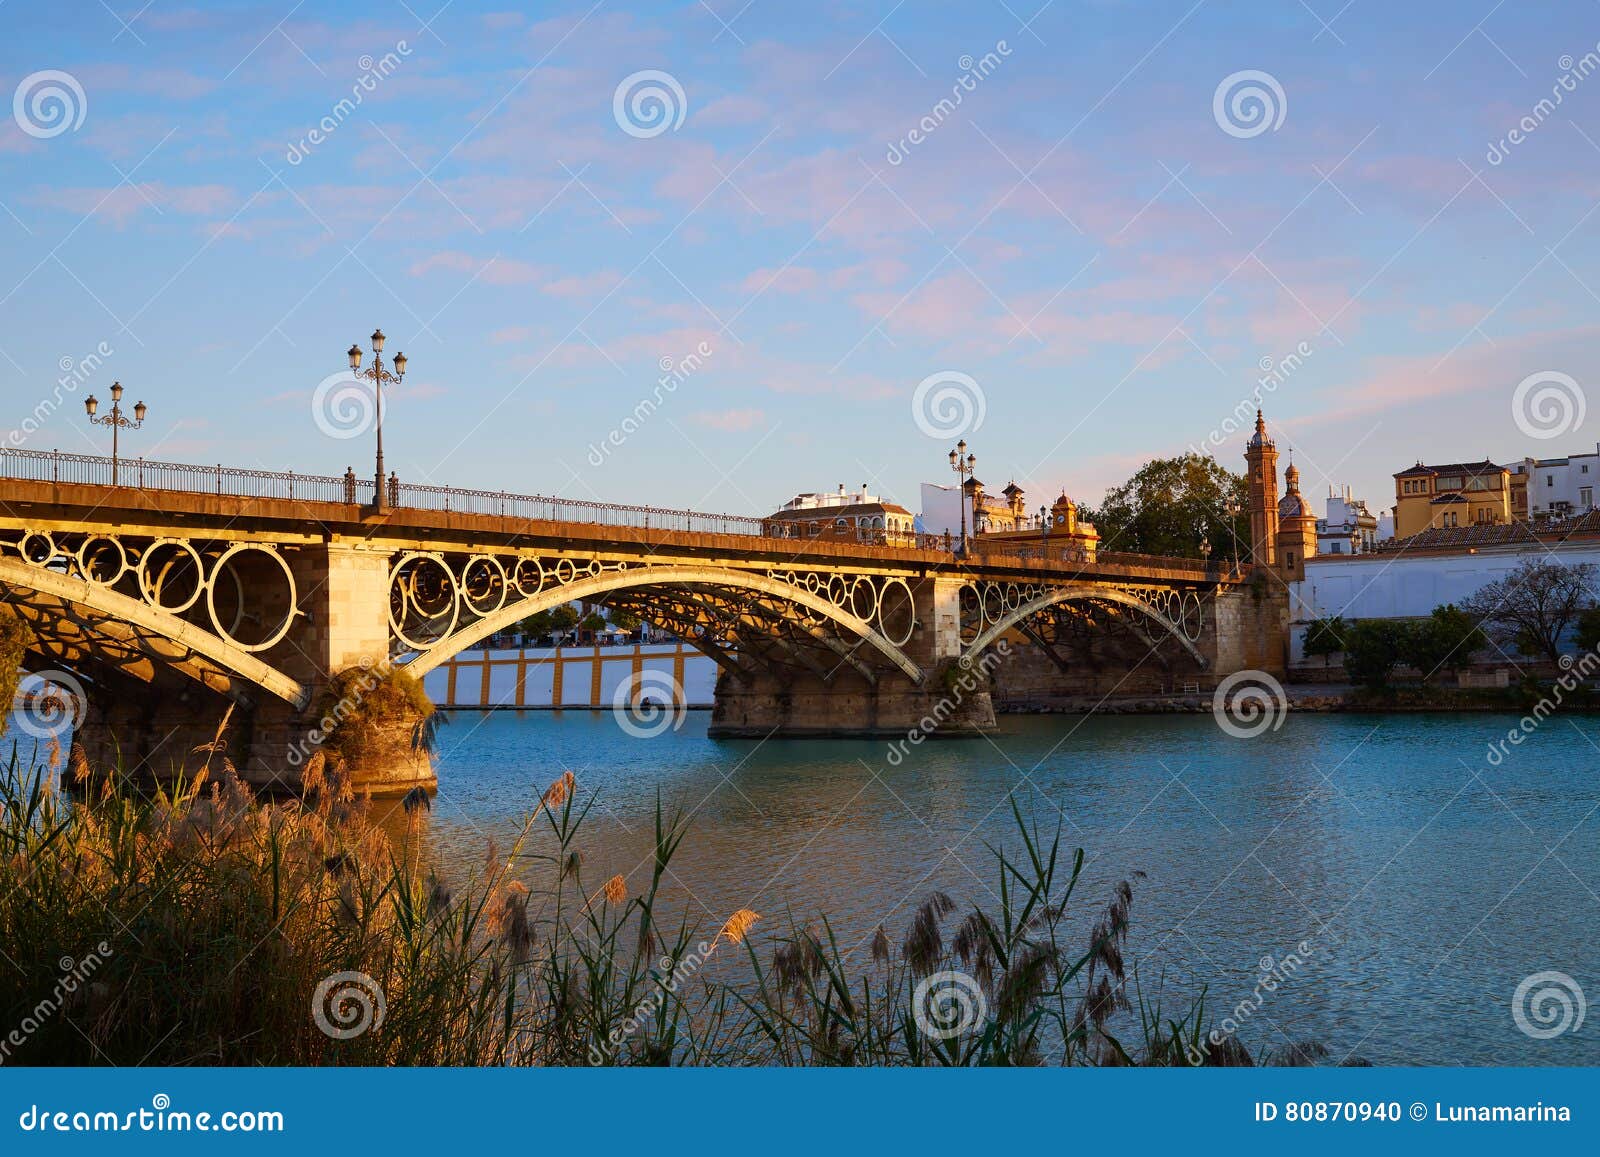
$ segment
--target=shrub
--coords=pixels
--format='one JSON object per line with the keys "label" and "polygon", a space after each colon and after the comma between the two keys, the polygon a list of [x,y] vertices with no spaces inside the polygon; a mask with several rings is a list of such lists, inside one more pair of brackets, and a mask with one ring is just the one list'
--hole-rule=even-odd
{"label": "shrub", "polygon": [[1344,668],[1349,678],[1373,690],[1381,690],[1387,687],[1391,674],[1400,661],[1402,640],[1406,631],[1404,624],[1386,620],[1365,620],[1354,623],[1345,632]]}

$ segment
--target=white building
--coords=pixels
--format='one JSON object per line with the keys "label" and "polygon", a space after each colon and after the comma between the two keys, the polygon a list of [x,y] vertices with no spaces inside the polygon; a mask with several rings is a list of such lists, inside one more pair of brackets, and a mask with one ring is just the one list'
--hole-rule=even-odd
{"label": "white building", "polygon": [[1596,443],[1598,451],[1545,460],[1529,458],[1506,466],[1514,475],[1527,475],[1528,517],[1532,519],[1565,517],[1585,513],[1595,508],[1594,498],[1596,482],[1600,480],[1600,443]]}
{"label": "white building", "polygon": [[[923,533],[941,535],[948,533],[954,540],[960,537],[964,499],[959,485],[942,485],[925,482],[921,484],[921,502],[920,529]],[[966,510],[967,520],[970,521],[970,510]]]}
{"label": "white building", "polygon": [[[1317,521],[1317,554],[1348,555],[1365,553],[1373,549],[1380,539],[1381,521],[1371,513],[1365,501],[1353,497],[1350,488],[1346,488],[1341,492],[1331,487],[1326,502],[1326,517]],[[1392,538],[1392,518],[1388,526]]]}
{"label": "white building", "polygon": [[1423,532],[1438,542],[1352,555],[1318,555],[1305,560],[1305,579],[1291,584],[1291,664],[1303,661],[1303,626],[1316,618],[1340,616],[1347,620],[1424,617],[1444,603],[1458,604],[1490,582],[1506,577],[1527,558],[1552,559],[1565,565],[1600,564],[1600,536],[1555,541],[1538,539],[1525,523]]}

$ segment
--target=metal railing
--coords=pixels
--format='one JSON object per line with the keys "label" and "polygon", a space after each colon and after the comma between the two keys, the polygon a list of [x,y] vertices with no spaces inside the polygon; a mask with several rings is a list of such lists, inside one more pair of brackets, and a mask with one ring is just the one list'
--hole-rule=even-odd
{"label": "metal railing", "polygon": [[247,470],[147,460],[140,458],[114,460],[104,457],[0,447],[0,478],[104,486],[121,486],[147,490],[310,501],[371,503],[373,480],[352,480],[347,478]]}

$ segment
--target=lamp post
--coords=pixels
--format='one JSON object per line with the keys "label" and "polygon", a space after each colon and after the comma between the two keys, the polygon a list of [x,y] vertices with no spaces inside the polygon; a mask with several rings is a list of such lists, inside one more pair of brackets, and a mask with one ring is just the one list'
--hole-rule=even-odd
{"label": "lamp post", "polygon": [[124,391],[119,381],[114,381],[110,389],[112,408],[108,414],[97,417],[98,400],[92,394],[85,398],[85,407],[90,423],[109,426],[113,431],[112,486],[119,486],[119,433],[122,428],[137,429],[141,427],[147,413],[147,407],[141,400],[134,406],[134,419],[129,419],[123,413],[119,404]]}
{"label": "lamp post", "polygon": [[[975,455],[967,453],[967,445],[963,438],[948,456],[951,468],[957,473],[961,481],[958,490],[958,503],[961,521],[961,552],[966,554],[966,482],[972,477],[975,464]],[[973,516],[974,527],[976,530],[977,512],[974,507]]]}
{"label": "lamp post", "polygon": [[1228,516],[1229,533],[1233,548],[1233,571],[1237,572],[1239,568],[1239,558],[1238,539],[1236,521],[1241,508],[1239,503],[1232,499],[1228,499],[1225,504],[1225,510]]}
{"label": "lamp post", "polygon": [[1048,518],[1048,508],[1042,504],[1039,508],[1039,516],[1042,535],[1041,543],[1045,558],[1048,559],[1048,541],[1050,529],[1050,524]]}
{"label": "lamp post", "polygon": [[361,370],[363,351],[354,343],[347,352],[350,368],[355,377],[373,382],[375,393],[376,461],[374,506],[377,511],[384,510],[386,491],[382,433],[383,411],[383,384],[388,383],[398,384],[404,377],[407,361],[403,352],[397,352],[392,361],[393,373],[385,368],[382,355],[386,336],[378,328],[370,337],[374,361],[369,369]]}

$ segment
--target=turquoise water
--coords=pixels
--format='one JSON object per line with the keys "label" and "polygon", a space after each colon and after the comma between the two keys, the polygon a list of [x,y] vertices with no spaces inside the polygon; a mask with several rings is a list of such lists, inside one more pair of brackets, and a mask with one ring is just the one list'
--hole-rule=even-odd
{"label": "turquoise water", "polygon": [[585,879],[627,873],[632,891],[646,883],[654,800],[690,816],[692,829],[673,865],[672,902],[710,931],[738,907],[754,908],[768,933],[827,914],[844,944],[864,954],[880,922],[898,942],[913,908],[935,888],[967,905],[998,907],[991,844],[1016,845],[1009,800],[1087,855],[1074,908],[1088,922],[1118,881],[1137,871],[1130,949],[1148,977],[1163,971],[1173,994],[1205,986],[1219,1017],[1257,989],[1263,971],[1295,954],[1302,963],[1243,1020],[1238,1035],[1255,1053],[1306,1038],[1380,1064],[1600,1064],[1600,1010],[1573,1031],[1540,1041],[1523,1033],[1512,1018],[1512,995],[1525,977],[1554,969],[1600,999],[1600,781],[1600,716],[1555,717],[1494,766],[1486,752],[1516,719],[1482,715],[1289,715],[1279,731],[1241,740],[1223,734],[1210,716],[1007,717],[995,738],[924,743],[893,766],[885,743],[868,741],[719,741],[706,737],[707,712],[688,713],[680,729],[645,739],[626,734],[607,711],[455,713],[440,735],[439,793],[429,824],[430,844],[453,875],[476,871],[489,836],[504,848],[540,792],[566,768],[598,799],[585,833]]}

